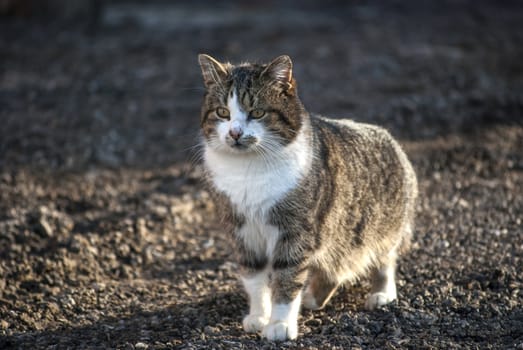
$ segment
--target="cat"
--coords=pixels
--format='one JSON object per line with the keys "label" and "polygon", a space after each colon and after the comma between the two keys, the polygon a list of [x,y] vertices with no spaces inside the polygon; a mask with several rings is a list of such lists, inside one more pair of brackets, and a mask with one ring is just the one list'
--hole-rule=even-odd
{"label": "cat", "polygon": [[292,73],[292,60],[287,56],[280,56],[266,64],[245,63],[238,65],[222,63],[207,55],[198,56],[206,90],[200,119],[204,166],[219,209],[235,240],[242,280],[249,299],[249,313],[243,320],[244,331],[259,332],[269,340],[295,339],[298,335],[298,317],[301,304],[310,309],[322,309],[341,284],[370,273],[371,291],[364,305],[371,311],[396,299],[395,271],[397,256],[408,249],[412,234],[417,190],[416,175],[407,157],[397,142],[382,128],[347,120],[335,120],[309,114],[298,97],[297,85]]}

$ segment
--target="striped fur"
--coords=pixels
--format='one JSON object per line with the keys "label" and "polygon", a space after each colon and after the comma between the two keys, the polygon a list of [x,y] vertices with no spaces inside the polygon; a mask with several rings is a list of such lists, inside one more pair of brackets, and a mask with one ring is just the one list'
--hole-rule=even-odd
{"label": "striped fur", "polygon": [[[397,256],[408,248],[412,232],[417,188],[416,176],[406,156],[396,141],[382,128],[346,120],[333,120],[308,114],[298,97],[296,83],[292,76],[292,64],[289,57],[281,56],[268,64],[244,64],[236,66],[220,63],[205,54],[199,57],[207,90],[202,107],[201,124],[204,142],[204,159],[210,185],[235,239],[243,276],[251,305],[251,313],[243,320],[246,331],[262,331],[263,335],[272,340],[292,339],[297,336],[298,305],[302,302],[309,308],[322,308],[339,285],[366,275],[371,276],[372,288],[366,307],[372,309],[396,299],[394,273]],[[255,291],[253,285],[270,292],[271,307],[267,306],[267,294]],[[225,107],[231,114],[227,117],[219,116],[218,109]],[[265,111],[263,118],[255,119],[256,109]]]}

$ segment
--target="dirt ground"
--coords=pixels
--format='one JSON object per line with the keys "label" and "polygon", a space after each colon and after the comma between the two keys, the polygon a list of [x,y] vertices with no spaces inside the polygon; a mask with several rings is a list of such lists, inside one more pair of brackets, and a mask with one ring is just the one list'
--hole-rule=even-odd
{"label": "dirt ground", "polygon": [[[211,8],[211,2],[107,3],[95,31],[85,29],[83,22],[22,18],[0,18],[0,348],[5,349],[208,349],[372,349],[523,349],[523,5],[516,1],[461,1],[324,1],[320,8],[312,2],[251,2],[227,1]],[[275,343],[242,332],[241,321],[247,310],[246,296],[237,280],[232,242],[216,220],[215,209],[201,183],[197,155],[199,110],[203,92],[196,55],[202,51],[220,59],[265,61],[284,53],[292,56],[302,101],[310,111],[334,117],[347,117],[384,126],[402,142],[418,173],[421,196],[412,251],[401,259],[398,275],[399,301],[372,313],[362,309],[368,286],[366,280],[343,288],[322,312],[302,311],[299,340]]]}

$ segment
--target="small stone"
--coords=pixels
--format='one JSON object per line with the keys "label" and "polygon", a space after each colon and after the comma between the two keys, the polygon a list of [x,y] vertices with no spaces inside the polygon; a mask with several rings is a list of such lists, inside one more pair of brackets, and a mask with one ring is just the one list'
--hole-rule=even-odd
{"label": "small stone", "polygon": [[74,221],[68,216],[62,213],[60,213],[60,215],[58,217],[58,222],[59,230],[66,233],[71,231],[74,227]]}
{"label": "small stone", "polygon": [[310,327],[317,327],[321,326],[322,322],[321,319],[310,319],[305,322],[305,326],[306,325]]}
{"label": "small stone", "polygon": [[214,240],[213,238],[209,238],[211,239],[207,240],[203,243],[203,247],[206,249],[208,249],[214,246]]}
{"label": "small stone", "polygon": [[210,335],[212,335],[218,333],[218,329],[215,327],[209,326],[205,326],[203,330],[205,334]]}
{"label": "small stone", "polygon": [[158,206],[154,206],[150,209],[159,217],[162,218],[168,215],[168,209],[164,206],[156,205]]}
{"label": "small stone", "polygon": [[49,302],[47,305],[48,310],[53,314],[58,314],[61,310],[58,304],[54,302]]}
{"label": "small stone", "polygon": [[92,288],[97,292],[102,292],[104,291],[106,287],[105,283],[101,282],[96,282],[92,284]]}
{"label": "small stone", "polygon": [[438,247],[441,249],[446,249],[450,247],[450,242],[446,240],[440,240],[438,243]]}
{"label": "small stone", "polygon": [[468,201],[464,200],[466,199],[461,198],[458,200],[458,204],[462,207],[465,208],[469,208],[470,205],[469,205]]}
{"label": "small stone", "polygon": [[134,345],[135,349],[147,349],[149,347],[148,344],[141,342],[139,342]]}
{"label": "small stone", "polygon": [[44,238],[48,238],[53,236],[53,230],[52,228],[46,219],[42,217],[38,221],[35,226],[35,232]]}
{"label": "small stone", "polygon": [[4,320],[0,320],[0,329],[4,330],[8,328],[9,327],[9,323],[8,322]]}
{"label": "small stone", "polygon": [[61,301],[62,307],[69,308],[71,308],[75,306],[76,305],[76,301],[75,300],[72,296],[68,295],[64,296],[63,296],[60,301]]}

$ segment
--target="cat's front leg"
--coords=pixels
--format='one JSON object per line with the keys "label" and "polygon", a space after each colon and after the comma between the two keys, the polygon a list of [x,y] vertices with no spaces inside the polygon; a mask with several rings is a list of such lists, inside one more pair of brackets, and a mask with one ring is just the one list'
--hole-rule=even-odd
{"label": "cat's front leg", "polygon": [[243,327],[246,332],[255,332],[262,331],[267,324],[268,324],[271,313],[271,293],[269,287],[269,281],[267,269],[261,270],[247,270],[242,275],[242,281],[249,298],[249,313],[243,320]]}
{"label": "cat's front leg", "polygon": [[298,335],[298,319],[302,296],[302,291],[306,277],[306,273],[303,268],[298,266],[298,267],[279,269],[274,269],[271,276],[272,306],[270,320],[263,330],[263,336],[270,340],[277,340],[296,339]]}

